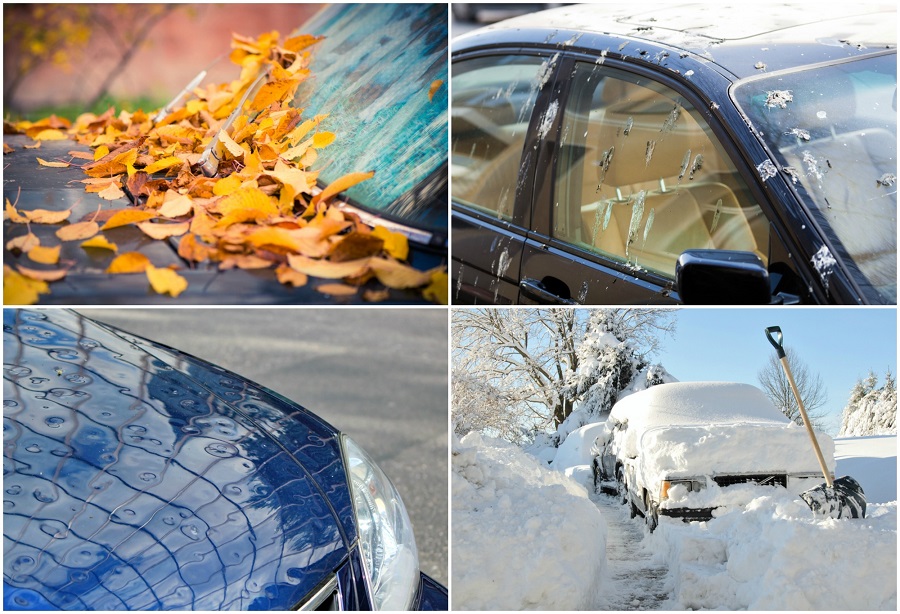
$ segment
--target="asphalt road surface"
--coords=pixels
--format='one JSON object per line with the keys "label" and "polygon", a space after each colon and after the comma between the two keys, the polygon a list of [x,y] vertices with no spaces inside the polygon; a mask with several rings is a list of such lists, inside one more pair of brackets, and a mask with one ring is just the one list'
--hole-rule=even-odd
{"label": "asphalt road surface", "polygon": [[317,414],[353,438],[374,458],[399,489],[413,522],[422,570],[446,586],[448,577],[448,315],[446,309],[376,308],[346,309],[218,309],[200,308],[184,309],[140,308],[132,309],[78,309],[84,315],[207,360],[280,393]]}

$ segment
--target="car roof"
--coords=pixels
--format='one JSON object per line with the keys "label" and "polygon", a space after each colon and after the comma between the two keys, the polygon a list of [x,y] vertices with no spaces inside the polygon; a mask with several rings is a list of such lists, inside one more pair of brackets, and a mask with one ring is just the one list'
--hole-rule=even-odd
{"label": "car roof", "polygon": [[772,403],[760,389],[748,384],[727,382],[676,382],[654,386],[623,398],[614,405],[609,418],[614,422],[627,422],[629,430],[636,427],[641,430],[664,426],[708,426],[712,424],[757,423],[768,423],[783,426],[789,421]]}
{"label": "car roof", "polygon": [[[500,38],[510,43],[514,33],[525,44],[552,44],[639,55],[642,43],[693,54],[739,78],[757,74],[762,70],[770,71],[821,62],[834,61],[896,48],[896,8],[891,5],[850,3],[817,5],[813,8],[807,3],[777,4],[742,3],[727,6],[699,3],[642,3],[638,9],[622,4],[597,4],[575,5],[519,16],[472,32],[454,40],[454,51]],[[607,48],[611,40],[636,43],[620,48]]]}

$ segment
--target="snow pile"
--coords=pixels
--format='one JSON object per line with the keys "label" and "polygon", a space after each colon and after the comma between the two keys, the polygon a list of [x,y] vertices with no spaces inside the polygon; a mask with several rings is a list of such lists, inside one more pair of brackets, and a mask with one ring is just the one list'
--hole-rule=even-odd
{"label": "snow pile", "polygon": [[560,473],[548,469],[513,445],[471,432],[459,441],[454,437],[452,455],[452,606],[453,610],[591,609],[597,602],[606,572],[606,523],[584,489]]}
{"label": "snow pile", "polygon": [[747,485],[741,487],[741,495],[750,500],[740,509],[727,507],[722,514],[707,523],[686,523],[662,517],[658,530],[647,538],[674,578],[673,607],[695,609],[829,610],[834,611],[868,609],[897,610],[897,576],[896,437],[846,439],[837,441],[837,475],[851,475],[863,484],[869,504],[865,519],[815,520],[804,503],[785,489]]}
{"label": "snow pile", "polygon": [[852,391],[847,406],[843,409],[840,436],[857,436],[891,434],[896,434],[897,395],[893,377],[889,371],[886,375],[885,383],[881,388],[877,388],[877,377],[872,373],[864,380],[858,382]]}

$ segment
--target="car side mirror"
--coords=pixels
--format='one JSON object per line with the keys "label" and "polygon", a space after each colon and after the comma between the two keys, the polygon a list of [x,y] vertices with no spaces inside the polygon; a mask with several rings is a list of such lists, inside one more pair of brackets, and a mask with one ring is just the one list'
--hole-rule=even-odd
{"label": "car side mirror", "polygon": [[683,252],[676,261],[675,280],[676,288],[682,301],[686,304],[708,304],[741,305],[768,304],[772,302],[772,295],[768,271],[760,258],[755,253],[723,250],[695,249]]}

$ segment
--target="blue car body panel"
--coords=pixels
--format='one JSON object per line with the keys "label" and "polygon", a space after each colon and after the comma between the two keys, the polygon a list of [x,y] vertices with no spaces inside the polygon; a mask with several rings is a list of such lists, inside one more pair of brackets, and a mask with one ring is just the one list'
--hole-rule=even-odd
{"label": "blue car body panel", "polygon": [[340,571],[342,589],[353,593],[358,607],[367,607],[368,598],[355,550],[356,530],[337,431],[313,414],[275,394],[204,361],[103,326],[69,311],[4,311],[4,609],[288,609],[296,606],[324,579]]}

